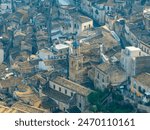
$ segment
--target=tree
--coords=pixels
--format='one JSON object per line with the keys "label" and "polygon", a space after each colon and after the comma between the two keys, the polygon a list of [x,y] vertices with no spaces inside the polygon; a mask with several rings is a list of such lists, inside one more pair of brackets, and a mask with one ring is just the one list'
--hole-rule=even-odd
{"label": "tree", "polygon": [[91,105],[91,111],[96,112],[101,111],[102,107],[101,102],[102,104],[102,102],[108,94],[109,92],[109,90],[107,89],[103,90],[105,91],[99,90],[95,91],[97,92],[93,92],[88,96],[88,100]]}
{"label": "tree", "polygon": [[[123,99],[124,99],[122,95],[116,91],[110,91],[107,89],[106,89],[103,91],[99,90],[95,92],[92,92],[88,97],[88,101],[90,102],[91,106],[90,110],[93,112],[100,112],[109,113],[107,112],[112,113],[125,113],[134,112],[134,108],[131,104],[124,101]],[[112,97],[112,101],[107,102],[107,99],[108,101],[110,96]],[[106,99],[106,103],[105,101]]]}

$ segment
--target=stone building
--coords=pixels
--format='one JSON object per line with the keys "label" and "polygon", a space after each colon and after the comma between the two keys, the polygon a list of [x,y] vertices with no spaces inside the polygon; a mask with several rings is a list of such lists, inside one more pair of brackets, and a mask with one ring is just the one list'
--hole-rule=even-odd
{"label": "stone building", "polygon": [[86,16],[82,16],[84,15],[73,13],[75,14],[71,14],[71,22],[72,20],[71,25],[72,32],[77,32],[75,33],[79,34],[86,30],[93,28],[93,20],[90,18]]}
{"label": "stone building", "polygon": [[82,75],[83,65],[83,56],[80,52],[80,47],[79,42],[75,41],[73,43],[73,51],[72,53],[69,57],[69,79],[76,82],[81,82]]}
{"label": "stone building", "polygon": [[145,53],[141,51],[141,49],[134,47],[126,47],[123,51],[122,49],[121,60],[121,64],[124,70],[126,71],[128,77],[129,76],[134,76],[141,73],[141,72],[145,72],[150,70],[150,65],[149,67],[150,61],[150,56],[149,56]]}
{"label": "stone building", "polygon": [[98,89],[102,89],[102,90],[106,88],[111,86],[113,87],[121,85],[125,80],[126,82],[126,75],[124,70],[116,64],[104,63],[102,64],[101,64],[97,66],[93,66],[92,70],[89,71],[89,76],[91,79],[92,80],[93,80],[95,88]]}
{"label": "stone building", "polygon": [[71,109],[72,107],[76,107],[82,112],[83,112],[88,109],[89,104],[87,99],[88,95],[93,91],[83,86],[71,81],[66,79],[62,77],[57,77],[54,79],[49,81],[49,85],[50,87],[46,89],[44,93],[46,94],[55,101],[58,105],[60,110],[65,111],[68,109]]}

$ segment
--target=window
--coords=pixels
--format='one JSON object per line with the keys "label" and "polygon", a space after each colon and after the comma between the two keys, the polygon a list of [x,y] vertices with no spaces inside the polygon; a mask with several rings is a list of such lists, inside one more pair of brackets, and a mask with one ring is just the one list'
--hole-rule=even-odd
{"label": "window", "polygon": [[67,94],[67,90],[65,90],[65,94]]}
{"label": "window", "polygon": [[95,12],[98,16],[99,13],[97,9]]}
{"label": "window", "polygon": [[107,84],[109,81],[109,77],[107,77]]}
{"label": "window", "polygon": [[59,86],[59,91],[61,91],[61,88]]}
{"label": "window", "polygon": [[71,92],[71,96],[73,96],[73,92]]}
{"label": "window", "polygon": [[56,88],[54,84],[53,87],[54,90]]}
{"label": "window", "polygon": [[84,30],[86,30],[86,26],[84,26]]}
{"label": "window", "polygon": [[107,9],[110,10],[109,6],[108,5]]}
{"label": "window", "polygon": [[98,72],[97,78],[99,79],[100,77]]}
{"label": "window", "polygon": [[142,93],[142,88],[143,87],[139,86],[138,91]]}
{"label": "window", "polygon": [[91,28],[91,25],[89,23],[89,28]]}
{"label": "window", "polygon": [[102,80],[103,84],[104,82],[104,77]]}
{"label": "window", "polygon": [[79,107],[81,108],[81,103],[79,103]]}
{"label": "window", "polygon": [[141,49],[143,50],[143,45]]}
{"label": "window", "polygon": [[77,28],[77,24],[74,24],[74,28]]}

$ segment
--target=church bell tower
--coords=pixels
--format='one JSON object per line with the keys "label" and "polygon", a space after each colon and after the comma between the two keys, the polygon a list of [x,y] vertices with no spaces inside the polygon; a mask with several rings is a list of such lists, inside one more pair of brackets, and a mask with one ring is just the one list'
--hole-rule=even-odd
{"label": "church bell tower", "polygon": [[83,56],[80,52],[80,45],[78,41],[76,39],[73,43],[72,53],[69,57],[69,79],[75,82],[81,83],[80,82],[82,77],[83,63]]}

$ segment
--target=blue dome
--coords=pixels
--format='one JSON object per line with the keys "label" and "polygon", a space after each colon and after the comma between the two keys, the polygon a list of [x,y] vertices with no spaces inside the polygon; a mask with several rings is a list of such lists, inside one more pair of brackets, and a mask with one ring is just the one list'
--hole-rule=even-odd
{"label": "blue dome", "polygon": [[77,49],[79,46],[79,42],[78,41],[74,41],[73,44],[73,48]]}

